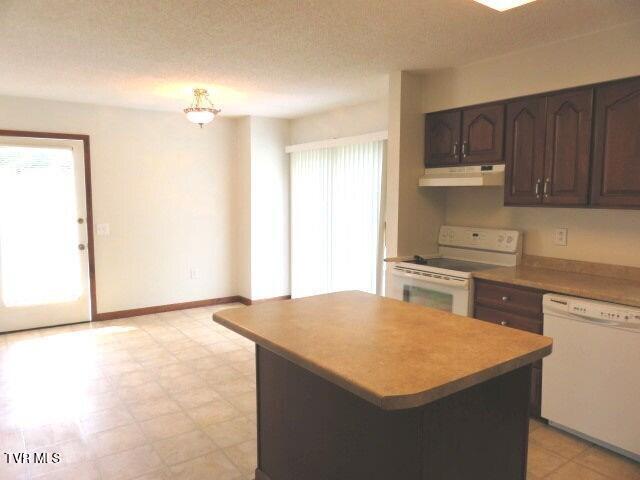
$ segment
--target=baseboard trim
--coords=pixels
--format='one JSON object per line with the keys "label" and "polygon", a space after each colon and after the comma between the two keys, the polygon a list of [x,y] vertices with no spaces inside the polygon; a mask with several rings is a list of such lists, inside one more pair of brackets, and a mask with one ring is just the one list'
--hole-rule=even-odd
{"label": "baseboard trim", "polygon": [[255,480],[271,480],[269,476],[268,476],[263,472],[259,469],[256,469],[255,472]]}
{"label": "baseboard trim", "polygon": [[97,313],[92,321],[99,321],[126,318],[165,312],[194,308],[232,303],[245,303],[248,299],[238,296],[220,297],[219,298],[194,301],[140,308],[109,312]]}
{"label": "baseboard trim", "polygon": [[272,302],[277,301],[287,300],[291,299],[291,295],[286,295],[284,296],[273,297],[269,298],[256,300],[252,300],[242,296],[238,296],[238,301],[246,305],[253,305]]}
{"label": "baseboard trim", "polygon": [[248,306],[252,304],[252,302],[249,298],[242,296],[238,296],[238,301],[243,304]]}

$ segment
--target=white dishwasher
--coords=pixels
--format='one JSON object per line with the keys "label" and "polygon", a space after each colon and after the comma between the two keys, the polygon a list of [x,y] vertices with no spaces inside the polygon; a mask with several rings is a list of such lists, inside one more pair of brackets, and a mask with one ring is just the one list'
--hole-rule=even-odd
{"label": "white dishwasher", "polygon": [[553,353],[543,361],[542,402],[542,417],[549,420],[551,424],[593,441],[639,461],[640,457],[640,308],[631,307],[553,294],[546,294],[543,301],[544,319],[544,335],[554,338]]}

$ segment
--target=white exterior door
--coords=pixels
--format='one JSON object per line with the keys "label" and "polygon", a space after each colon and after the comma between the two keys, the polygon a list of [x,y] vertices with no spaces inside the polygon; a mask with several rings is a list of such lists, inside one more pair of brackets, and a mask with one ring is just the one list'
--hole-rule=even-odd
{"label": "white exterior door", "polygon": [[90,321],[90,287],[87,233],[84,158],[84,146],[81,140],[40,139],[17,137],[0,137],[0,331],[10,331]]}

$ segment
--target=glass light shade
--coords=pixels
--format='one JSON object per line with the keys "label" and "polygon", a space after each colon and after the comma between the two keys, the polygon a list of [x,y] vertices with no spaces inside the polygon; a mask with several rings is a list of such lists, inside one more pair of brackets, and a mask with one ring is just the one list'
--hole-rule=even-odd
{"label": "glass light shade", "polygon": [[187,119],[193,123],[202,125],[210,123],[214,119],[215,115],[212,109],[187,109],[186,113]]}
{"label": "glass light shade", "polygon": [[493,9],[501,12],[524,5],[530,3],[536,0],[475,0],[475,1]]}

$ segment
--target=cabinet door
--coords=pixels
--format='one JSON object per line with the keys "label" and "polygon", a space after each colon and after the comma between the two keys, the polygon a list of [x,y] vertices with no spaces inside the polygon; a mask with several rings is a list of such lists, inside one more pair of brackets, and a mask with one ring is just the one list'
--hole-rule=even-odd
{"label": "cabinet door", "polygon": [[591,188],[591,205],[603,207],[617,207],[640,208],[640,79],[635,79],[596,88],[595,136],[592,183]]}
{"label": "cabinet door", "polygon": [[461,111],[448,112],[429,114],[426,117],[425,130],[425,167],[431,167],[457,165],[460,161],[460,133]]}
{"label": "cabinet door", "polygon": [[538,205],[541,201],[543,176],[544,172],[545,120],[546,100],[541,97],[535,97],[512,102],[507,105],[506,120],[505,185],[504,205]]}
{"label": "cabinet door", "polygon": [[547,98],[546,146],[545,155],[545,175],[543,189],[543,204],[574,206],[586,205],[588,196],[591,141],[593,89],[585,89],[576,91],[557,94]]}
{"label": "cabinet door", "polygon": [[477,107],[463,110],[462,117],[462,164],[495,164],[504,162],[503,150],[504,140],[504,104]]}

